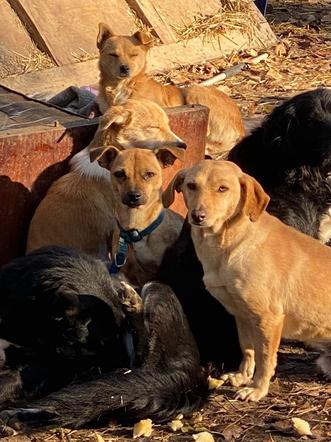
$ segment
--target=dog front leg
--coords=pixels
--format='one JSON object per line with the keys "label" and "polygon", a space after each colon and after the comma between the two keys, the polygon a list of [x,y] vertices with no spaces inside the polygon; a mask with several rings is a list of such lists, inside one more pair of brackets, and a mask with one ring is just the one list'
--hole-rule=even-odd
{"label": "dog front leg", "polygon": [[268,393],[270,381],[271,378],[274,374],[277,361],[277,353],[279,346],[282,332],[284,316],[276,316],[273,314],[264,313],[255,324],[252,323],[253,327],[251,333],[253,338],[255,354],[256,370],[251,387],[246,387],[238,391],[236,398],[244,400],[257,401],[263,397]]}
{"label": "dog front leg", "polygon": [[246,385],[252,380],[254,372],[255,366],[254,352],[253,341],[252,337],[250,333],[250,329],[249,325],[245,319],[238,317],[235,318],[239,337],[240,345],[243,354],[243,358],[238,371],[224,374],[221,378],[225,381],[229,381],[232,386],[238,387],[242,385]]}

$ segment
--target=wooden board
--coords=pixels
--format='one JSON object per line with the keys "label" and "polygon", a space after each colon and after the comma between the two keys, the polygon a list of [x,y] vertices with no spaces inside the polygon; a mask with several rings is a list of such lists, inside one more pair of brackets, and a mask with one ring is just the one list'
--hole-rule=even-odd
{"label": "wooden board", "polygon": [[8,0],[22,21],[26,24],[34,40],[39,47],[49,54],[58,65],[70,64],[89,55],[97,54],[96,41],[98,30],[98,23],[102,21],[107,22],[115,33],[133,33],[136,29],[133,17],[128,12],[128,7],[125,0],[58,0],[54,1],[24,0]]}
{"label": "wooden board", "polygon": [[[60,120],[64,122],[64,126],[51,127],[41,123],[37,126],[8,128],[0,132],[0,266],[16,256],[24,253],[27,229],[35,208],[53,181],[67,172],[68,159],[76,152],[88,145],[97,127],[97,120],[79,119],[64,112],[63,118],[59,117],[59,111],[54,109],[53,121]],[[165,186],[180,167],[190,166],[204,157],[204,151],[208,117],[208,109],[202,106],[185,106],[167,110],[171,127],[188,145],[184,164],[176,162],[174,166],[164,170],[164,180]],[[184,214],[185,209],[181,198],[177,198],[172,208]],[[42,113],[43,105],[39,104],[40,108],[37,112]],[[20,102],[22,97],[18,97],[16,102]]]}
{"label": "wooden board", "polygon": [[1,19],[0,36],[0,77],[3,76],[15,73],[18,57],[23,56],[28,57],[34,49],[33,45],[28,33],[6,0],[0,0],[0,15]]}
{"label": "wooden board", "polygon": [[[143,22],[146,25],[153,29],[155,33],[160,39],[162,43],[166,44],[176,42],[177,40],[176,34],[170,25],[172,24],[171,20],[166,20],[164,15],[158,6],[155,5],[155,1],[147,0],[126,0],[129,6],[136,12],[138,16]],[[173,3],[172,10],[175,6]]]}

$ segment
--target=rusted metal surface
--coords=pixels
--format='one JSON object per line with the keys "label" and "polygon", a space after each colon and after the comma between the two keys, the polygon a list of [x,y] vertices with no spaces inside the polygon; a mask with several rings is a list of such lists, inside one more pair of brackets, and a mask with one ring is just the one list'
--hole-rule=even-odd
{"label": "rusted metal surface", "polygon": [[[68,160],[72,155],[88,145],[93,136],[97,126],[97,120],[80,119],[74,117],[64,123],[67,127],[32,127],[0,132],[0,265],[19,255],[24,253],[27,229],[35,208],[46,192],[52,182],[66,172]],[[172,129],[188,144],[186,159],[184,165],[177,161],[173,167],[164,171],[165,186],[179,169],[190,165],[204,157],[204,145],[207,126],[208,112],[206,108],[198,106],[169,109],[169,116]],[[183,214],[186,210],[179,195],[172,208]]]}

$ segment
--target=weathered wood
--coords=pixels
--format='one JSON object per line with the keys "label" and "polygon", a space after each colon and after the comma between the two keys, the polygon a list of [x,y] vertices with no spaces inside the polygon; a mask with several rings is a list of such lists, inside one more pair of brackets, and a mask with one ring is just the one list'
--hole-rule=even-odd
{"label": "weathered wood", "polygon": [[128,12],[128,7],[125,0],[66,0],[48,1],[26,0],[9,0],[12,6],[21,19],[27,26],[34,40],[39,47],[51,56],[58,65],[70,64],[87,55],[97,55],[96,42],[98,23],[102,21],[108,22],[114,33],[133,32],[137,29],[133,18]]}
{"label": "weathered wood", "polygon": [[154,1],[146,0],[126,0],[129,6],[133,9],[144,24],[152,28],[157,36],[160,38],[161,42],[165,44],[172,43],[177,41],[176,34],[169,24],[172,23],[165,20],[164,16],[158,7],[157,8]]}
{"label": "weathered wood", "polygon": [[[75,120],[65,122],[66,126],[53,127],[37,126],[0,132],[0,266],[11,259],[20,254],[24,253],[27,229],[35,208],[53,181],[67,171],[67,162],[70,157],[89,143],[97,127],[97,120]],[[185,107],[168,109],[171,129],[187,142],[188,146],[186,158],[184,164],[176,162],[174,166],[164,170],[164,183],[167,184],[180,167],[187,167],[203,158],[208,116],[208,109],[201,106]],[[177,198],[172,208],[182,213],[186,212],[181,199]]]}
{"label": "weathered wood", "polygon": [[17,66],[17,61],[21,54],[21,56],[29,57],[34,48],[28,33],[6,0],[0,0],[0,15],[1,19],[0,36],[0,77],[13,74],[16,72]]}

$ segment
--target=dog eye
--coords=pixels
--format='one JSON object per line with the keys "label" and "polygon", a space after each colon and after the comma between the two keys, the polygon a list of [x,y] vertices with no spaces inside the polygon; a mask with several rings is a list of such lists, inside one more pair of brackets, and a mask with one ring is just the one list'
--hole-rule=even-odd
{"label": "dog eye", "polygon": [[197,188],[196,184],[194,183],[187,183],[187,187],[191,190],[196,190]]}
{"label": "dog eye", "polygon": [[220,186],[218,190],[220,192],[226,192],[228,189],[228,187],[224,186]]}
{"label": "dog eye", "polygon": [[138,53],[132,53],[131,56],[134,57],[138,56]]}
{"label": "dog eye", "polygon": [[155,176],[155,173],[151,171],[147,171],[146,173],[145,171],[144,177],[145,179],[149,179]]}
{"label": "dog eye", "polygon": [[126,174],[125,174],[124,170],[118,170],[120,171],[115,171],[113,175],[117,178],[126,178]]}
{"label": "dog eye", "polygon": [[117,58],[120,56],[115,53],[110,53],[109,55],[113,57]]}

